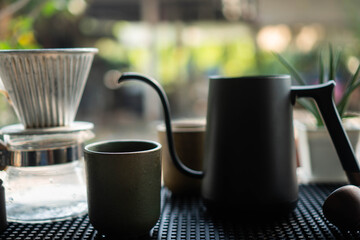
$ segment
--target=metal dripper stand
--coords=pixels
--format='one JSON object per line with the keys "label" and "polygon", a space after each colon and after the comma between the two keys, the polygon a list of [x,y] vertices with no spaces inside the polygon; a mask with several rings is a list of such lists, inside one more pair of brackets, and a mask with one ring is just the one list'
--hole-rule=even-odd
{"label": "metal dripper stand", "polygon": [[7,217],[9,221],[29,223],[36,223],[62,220],[85,214],[87,210],[86,191],[83,163],[83,146],[84,142],[94,137],[92,123],[74,121],[94,55],[98,49],[88,48],[74,48],[70,49],[5,50],[0,51],[0,77],[13,107],[21,123],[3,127],[1,131],[3,142],[0,153],[0,165],[6,169],[1,173],[5,188]]}

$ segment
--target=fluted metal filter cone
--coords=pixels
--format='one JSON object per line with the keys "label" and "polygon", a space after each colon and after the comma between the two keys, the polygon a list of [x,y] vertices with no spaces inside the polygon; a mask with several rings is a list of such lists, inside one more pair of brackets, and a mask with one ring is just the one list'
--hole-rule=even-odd
{"label": "fluted metal filter cone", "polygon": [[24,50],[6,50],[0,51],[0,77],[12,103],[15,111],[22,124],[27,128],[39,128],[63,126],[68,126],[74,121],[91,66],[94,55],[98,50],[94,48],[70,48],[66,49],[46,49]]}

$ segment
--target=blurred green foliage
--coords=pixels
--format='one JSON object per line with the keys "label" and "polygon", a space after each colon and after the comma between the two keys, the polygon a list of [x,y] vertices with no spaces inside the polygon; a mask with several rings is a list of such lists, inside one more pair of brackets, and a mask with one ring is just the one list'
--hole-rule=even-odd
{"label": "blurred green foliage", "polygon": [[[61,12],[65,12],[68,0],[29,0],[31,1],[21,0],[14,1],[6,0],[0,3],[0,49],[29,49],[42,48],[35,36],[35,23],[51,17],[55,14]],[[0,122],[0,126],[6,125],[18,122],[18,120],[10,104],[5,96],[0,96],[0,111],[1,115]]]}
{"label": "blurred green foliage", "polygon": [[[207,32],[200,26],[183,24],[180,32],[177,32],[178,36],[174,38],[172,30],[175,26],[170,23],[163,23],[153,29],[141,29],[146,32],[130,38],[140,42],[136,44],[132,43],[128,44],[129,40],[124,40],[129,33],[126,29],[131,28],[138,28],[137,24],[128,23],[126,24],[114,24],[113,36],[104,37],[96,41],[95,45],[99,50],[100,57],[114,65],[116,63],[123,67],[120,71],[134,71],[154,75],[165,87],[170,88],[175,85],[206,78],[211,75],[222,75],[231,76],[265,74],[273,74],[286,73],[286,70],[279,64],[271,53],[263,51],[257,47],[251,28],[239,23],[241,32],[233,32],[234,36],[222,37],[221,26],[215,24],[215,30],[211,28],[211,22],[204,28],[209,28],[214,32],[218,32],[217,36],[206,36]],[[199,43],[192,39],[184,39],[183,32],[191,28],[198,28],[204,32]],[[153,39],[141,39],[148,30],[154,33]],[[150,42],[155,40],[155,45]],[[238,27],[232,27],[236,30]],[[227,23],[223,23],[225,27]]]}
{"label": "blurred green foliage", "polygon": [[[76,0],[0,0],[0,49],[26,49],[46,47],[50,46],[61,47],[90,45],[99,48],[99,53],[96,57],[109,69],[101,69],[105,71],[116,69],[120,71],[134,71],[149,74],[156,78],[168,89],[177,89],[179,85],[186,86],[197,81],[206,81],[210,75],[239,76],[250,75],[262,75],[290,73],[276,59],[272,53],[262,50],[256,39],[258,32],[262,27],[240,22],[235,23],[223,22],[219,23],[213,22],[188,23],[182,22],[161,22],[155,25],[150,25],[144,22],[131,22],[111,20],[102,20],[95,18],[83,16],[77,16],[79,21],[72,21],[77,17],[72,14],[68,7]],[[292,41],[283,53],[288,61],[293,63],[304,75],[309,84],[314,80],[314,75],[317,71],[317,50],[315,45],[311,51],[303,52],[296,48],[296,26],[290,27],[292,32]],[[3,15],[7,8],[17,2],[26,3],[16,11]],[[357,55],[360,51],[358,47],[348,52],[344,51],[344,55]],[[56,39],[63,45],[50,44]],[[352,24],[355,34],[359,24]],[[351,19],[358,19],[358,15],[354,12]],[[66,21],[57,21],[59,16]],[[0,112],[2,104],[2,99],[0,99]],[[324,40],[320,38],[316,41]]]}
{"label": "blurred green foliage", "polygon": [[26,49],[37,48],[39,47],[34,36],[33,25],[34,21],[32,18],[24,16],[19,16],[9,20],[9,27],[7,32],[3,39],[0,39],[0,49]]}
{"label": "blurred green foliage", "polygon": [[34,26],[37,21],[43,21],[60,12],[67,13],[67,5],[70,0],[27,0],[8,1],[10,0],[0,3],[0,18],[1,22],[0,39],[0,49],[29,49],[40,48],[41,46],[35,36],[35,28]]}

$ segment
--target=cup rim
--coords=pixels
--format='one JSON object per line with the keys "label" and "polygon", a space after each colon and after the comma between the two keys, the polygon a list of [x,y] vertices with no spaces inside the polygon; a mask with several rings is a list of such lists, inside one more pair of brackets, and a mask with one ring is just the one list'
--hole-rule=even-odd
{"label": "cup rim", "polygon": [[[150,140],[134,139],[124,139],[120,140],[108,140],[100,141],[92,143],[89,144],[84,147],[84,152],[93,154],[110,155],[120,155],[137,154],[155,152],[161,149],[162,145],[159,143],[155,141]],[[154,147],[149,149],[136,151],[131,151],[111,152],[105,152],[90,150],[89,148],[96,146],[98,146],[103,144],[107,144],[109,143],[147,143],[155,145],[154,146]]]}
{"label": "cup rim", "polygon": [[[172,131],[173,132],[177,133],[196,132],[201,132],[205,131],[206,125],[206,121],[202,120],[198,119],[200,120],[176,120],[171,123]],[[157,130],[160,132],[165,132],[166,130],[165,124],[164,123],[157,125]]]}
{"label": "cup rim", "polygon": [[292,77],[288,74],[274,74],[272,75],[258,75],[240,76],[227,76],[215,75],[208,77],[212,80],[229,79],[253,79],[251,80],[260,79],[285,79],[290,78]]}
{"label": "cup rim", "polygon": [[94,54],[98,53],[98,48],[44,48],[42,49],[10,49],[0,50],[0,54],[54,54],[65,53],[63,54],[86,53]]}

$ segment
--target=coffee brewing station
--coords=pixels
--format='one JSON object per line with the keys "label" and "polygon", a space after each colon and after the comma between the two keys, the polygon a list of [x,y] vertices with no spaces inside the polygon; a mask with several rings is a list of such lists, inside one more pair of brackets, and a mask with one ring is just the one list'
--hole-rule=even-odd
{"label": "coffee brewing station", "polygon": [[98,50],[94,48],[77,48],[71,49],[9,50],[0,51],[0,78],[3,84],[3,90],[8,96],[9,101],[21,123],[3,127],[1,131],[2,138],[0,163],[3,169],[1,178],[5,187],[7,219],[11,221],[29,223],[45,222],[65,219],[83,214],[87,212],[86,189],[83,166],[83,143],[94,137],[93,124],[89,122],[80,122],[74,121],[94,56]]}

